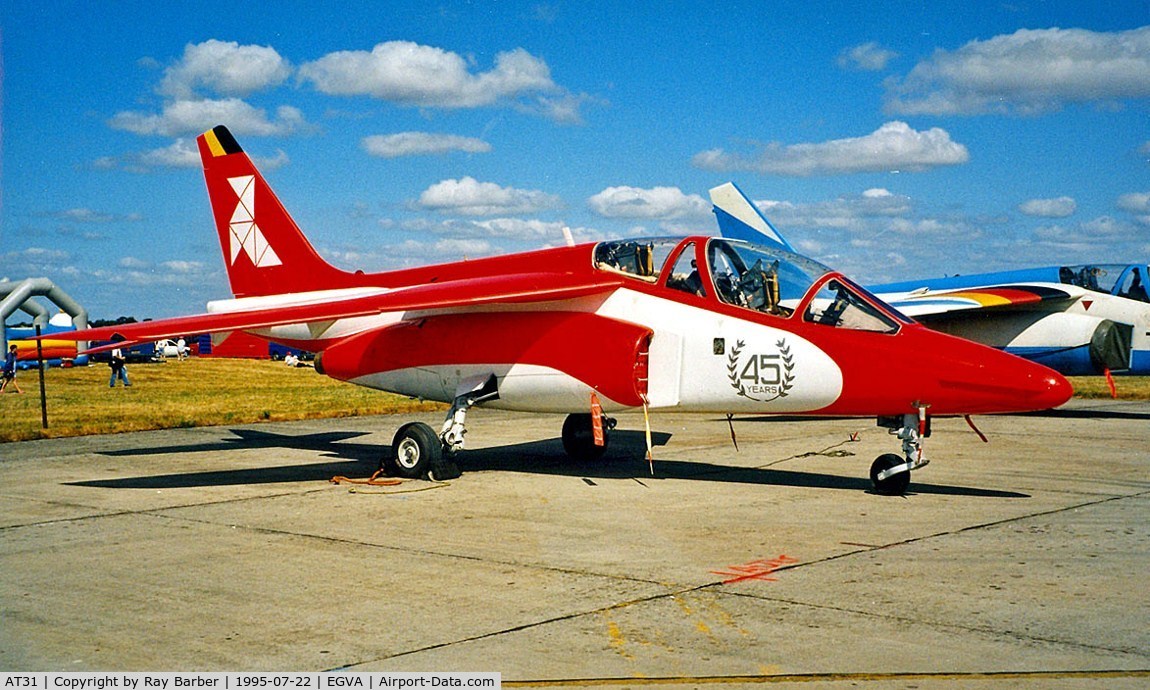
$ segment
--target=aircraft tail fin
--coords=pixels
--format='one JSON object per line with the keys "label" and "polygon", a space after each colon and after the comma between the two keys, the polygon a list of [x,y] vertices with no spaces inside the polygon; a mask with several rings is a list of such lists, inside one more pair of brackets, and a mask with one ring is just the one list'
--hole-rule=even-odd
{"label": "aircraft tail fin", "polygon": [[333,267],[319,256],[248,156],[225,126],[218,126],[200,135],[197,140],[213,214],[232,291],[236,297],[259,296],[355,286],[354,275]]}
{"label": "aircraft tail fin", "polygon": [[762,244],[767,243],[795,253],[794,249],[786,240],[771,224],[761,212],[734,183],[729,182],[709,190],[720,231],[721,236]]}

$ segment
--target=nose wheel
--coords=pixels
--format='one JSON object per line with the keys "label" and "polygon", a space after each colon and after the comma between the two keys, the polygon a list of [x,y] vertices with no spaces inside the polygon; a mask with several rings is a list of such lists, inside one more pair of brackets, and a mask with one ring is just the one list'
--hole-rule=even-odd
{"label": "nose wheel", "polygon": [[875,492],[881,495],[895,496],[904,494],[909,486],[910,476],[910,469],[903,469],[892,474],[890,470],[906,464],[905,460],[897,454],[889,453],[879,456],[872,464],[870,470],[870,476]]}

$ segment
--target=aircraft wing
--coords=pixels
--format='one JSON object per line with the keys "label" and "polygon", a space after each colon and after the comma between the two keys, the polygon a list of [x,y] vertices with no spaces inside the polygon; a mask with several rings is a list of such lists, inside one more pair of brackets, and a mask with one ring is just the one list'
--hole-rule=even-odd
{"label": "aircraft wing", "polygon": [[609,292],[622,284],[622,278],[605,273],[589,281],[585,276],[557,273],[516,274],[432,283],[395,289],[382,288],[364,294],[361,290],[350,296],[319,300],[321,293],[302,293],[284,295],[283,301],[269,307],[209,313],[51,334],[51,338],[81,341],[115,341],[111,344],[87,350],[93,352],[192,333],[217,333],[265,328],[289,324],[330,322],[338,319],[392,312],[417,311],[463,311],[471,307],[498,304],[519,304],[571,299]]}
{"label": "aircraft wing", "polygon": [[1072,286],[1036,283],[992,285],[968,288],[942,289],[921,288],[910,292],[896,292],[884,290],[883,286],[869,287],[875,294],[907,316],[921,320],[953,313],[976,310],[1037,310],[1061,311],[1088,291]]}

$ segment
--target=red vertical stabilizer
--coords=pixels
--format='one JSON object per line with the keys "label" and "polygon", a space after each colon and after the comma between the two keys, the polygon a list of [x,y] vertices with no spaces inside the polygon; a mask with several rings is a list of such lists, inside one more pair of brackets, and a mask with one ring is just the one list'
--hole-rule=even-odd
{"label": "red vertical stabilizer", "polygon": [[248,156],[224,126],[217,126],[197,138],[208,192],[232,291],[237,298],[350,287],[358,285],[355,275],[333,267],[318,255]]}

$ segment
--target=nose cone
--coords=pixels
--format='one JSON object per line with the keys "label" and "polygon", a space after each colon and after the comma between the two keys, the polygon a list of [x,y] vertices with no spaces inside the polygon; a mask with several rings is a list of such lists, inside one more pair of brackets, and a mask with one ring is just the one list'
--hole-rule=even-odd
{"label": "nose cone", "polygon": [[1035,380],[1036,392],[1034,400],[1036,405],[1036,410],[1043,410],[1057,407],[1067,402],[1073,396],[1073,388],[1067,379],[1059,373],[1046,367],[1042,367],[1045,371],[1036,375]]}
{"label": "nose cone", "polygon": [[1025,359],[974,343],[948,338],[944,359],[948,361],[937,370],[939,400],[932,403],[932,412],[945,415],[944,408],[955,414],[977,414],[1023,412],[1049,409],[1060,406],[1070,399],[1073,391],[1068,381],[1056,371]]}

